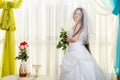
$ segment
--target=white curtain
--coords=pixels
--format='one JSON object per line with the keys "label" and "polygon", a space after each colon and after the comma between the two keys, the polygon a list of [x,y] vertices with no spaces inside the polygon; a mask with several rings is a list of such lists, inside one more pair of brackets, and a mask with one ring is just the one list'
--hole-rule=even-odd
{"label": "white curtain", "polygon": [[[89,36],[90,46],[92,54],[102,69],[106,78],[106,80],[115,80],[115,76],[113,68],[114,67],[115,45],[116,41],[117,23],[117,18],[111,13],[112,9],[110,5],[109,0],[59,0],[28,0],[30,1],[24,0],[22,7],[19,9],[13,11],[15,11],[15,15],[17,27],[16,34],[16,40],[17,46],[18,46],[21,41],[27,41],[29,45],[29,54],[30,58],[28,62],[29,64],[29,71],[33,74],[34,74],[34,70],[32,67],[33,64],[40,64],[41,66],[39,73],[43,75],[47,75],[53,78],[51,79],[53,80],[57,80],[59,79],[60,71],[60,66],[63,56],[64,56],[62,51],[56,49],[56,45],[59,39],[59,35],[60,27],[63,26],[67,27],[68,29],[71,27],[72,19],[72,14],[75,8],[80,7],[82,7],[86,9],[88,14],[89,22]],[[0,47],[2,47],[2,42],[1,42],[3,38],[2,34],[0,34]],[[19,50],[18,47],[17,48],[17,54]]]}
{"label": "white curtain", "polygon": [[90,41],[90,45],[92,53],[99,65],[102,69],[106,78],[106,80],[117,80],[115,79],[116,77],[114,71],[115,52],[116,44],[117,27],[118,25],[117,26],[118,21],[117,17],[112,14],[112,9],[113,9],[111,5],[109,0],[96,0],[92,1],[88,1],[87,4],[87,10],[89,17],[89,23],[90,29],[89,27],[89,32],[90,38],[89,36]]}

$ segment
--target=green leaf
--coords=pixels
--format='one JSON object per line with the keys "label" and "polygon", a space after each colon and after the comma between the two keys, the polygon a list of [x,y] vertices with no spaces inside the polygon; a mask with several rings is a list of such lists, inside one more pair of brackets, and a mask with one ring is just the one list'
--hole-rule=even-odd
{"label": "green leaf", "polygon": [[58,44],[56,46],[57,49],[60,48],[65,51],[67,47],[67,44],[66,39],[68,36],[67,37],[67,32],[66,32],[63,30],[61,30],[60,35],[60,40]]}

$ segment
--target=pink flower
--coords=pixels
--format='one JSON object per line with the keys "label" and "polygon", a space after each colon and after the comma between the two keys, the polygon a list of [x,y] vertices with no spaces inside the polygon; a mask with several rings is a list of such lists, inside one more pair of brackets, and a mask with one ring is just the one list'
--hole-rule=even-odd
{"label": "pink flower", "polygon": [[23,47],[25,46],[21,45],[20,44],[19,49],[23,50],[25,48]]}
{"label": "pink flower", "polygon": [[24,48],[28,48],[28,45],[24,45]]}

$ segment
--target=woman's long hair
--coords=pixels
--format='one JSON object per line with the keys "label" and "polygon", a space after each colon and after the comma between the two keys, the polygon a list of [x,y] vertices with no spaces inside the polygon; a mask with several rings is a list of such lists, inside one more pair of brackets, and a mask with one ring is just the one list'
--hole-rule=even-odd
{"label": "woman's long hair", "polygon": [[[80,32],[81,33],[84,27],[84,23],[83,25],[84,21],[84,17],[83,8],[79,8],[75,9],[75,10],[73,14],[73,18],[74,20],[74,15],[78,9],[79,10],[82,12],[81,20],[79,21],[81,21],[81,25],[77,32],[73,34],[72,38],[73,37],[75,36]],[[85,43],[84,45],[91,54],[91,52],[89,46],[89,41],[86,45]],[[76,26],[79,24],[75,25],[75,27],[74,31],[76,28]],[[88,37],[88,36],[87,35],[87,37]]]}

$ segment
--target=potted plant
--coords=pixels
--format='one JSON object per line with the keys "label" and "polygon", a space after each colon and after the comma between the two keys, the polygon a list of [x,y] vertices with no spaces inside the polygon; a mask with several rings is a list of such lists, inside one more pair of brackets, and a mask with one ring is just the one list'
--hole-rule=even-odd
{"label": "potted plant", "polygon": [[23,41],[25,42],[21,42],[19,48],[20,51],[19,52],[18,56],[15,58],[22,61],[21,62],[19,70],[19,76],[22,77],[26,77],[27,73],[27,68],[26,61],[27,61],[29,57],[27,53],[27,50],[28,46],[27,42]]}

